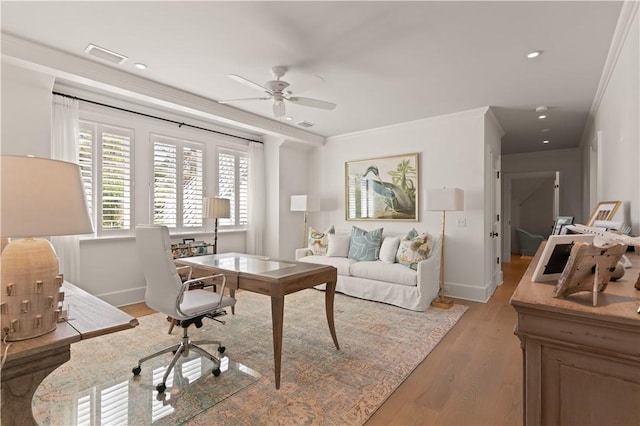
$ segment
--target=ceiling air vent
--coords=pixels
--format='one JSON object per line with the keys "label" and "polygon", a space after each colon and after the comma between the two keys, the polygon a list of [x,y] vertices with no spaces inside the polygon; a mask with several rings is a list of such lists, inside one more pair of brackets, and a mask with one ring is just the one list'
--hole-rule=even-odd
{"label": "ceiling air vent", "polygon": [[302,127],[308,128],[314,126],[314,124],[306,121],[300,121],[296,124]]}
{"label": "ceiling air vent", "polygon": [[109,62],[114,64],[119,65],[126,61],[128,57],[98,46],[91,44],[90,43],[84,51],[88,54],[98,58]]}

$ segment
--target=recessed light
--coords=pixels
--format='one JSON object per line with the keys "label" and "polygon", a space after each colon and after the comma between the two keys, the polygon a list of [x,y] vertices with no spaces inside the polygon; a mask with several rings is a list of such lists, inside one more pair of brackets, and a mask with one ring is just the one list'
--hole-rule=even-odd
{"label": "recessed light", "polygon": [[545,128],[540,131],[544,133],[551,131],[550,130],[549,128]]}
{"label": "recessed light", "polygon": [[145,64],[141,63],[135,63],[134,66],[138,69],[143,70],[147,69],[147,66]]}
{"label": "recessed light", "polygon": [[535,111],[539,114],[538,117],[539,119],[543,119],[547,118],[546,111],[547,113],[548,107],[546,106],[539,106],[535,108]]}
{"label": "recessed light", "polygon": [[290,121],[293,119],[291,116],[287,116],[286,115],[285,120]]}
{"label": "recessed light", "polygon": [[545,140],[544,139],[543,144],[547,144],[551,141],[548,140]]}
{"label": "recessed light", "polygon": [[535,50],[537,51],[532,51],[527,54],[527,58],[532,59],[540,56],[543,52],[542,50]]}

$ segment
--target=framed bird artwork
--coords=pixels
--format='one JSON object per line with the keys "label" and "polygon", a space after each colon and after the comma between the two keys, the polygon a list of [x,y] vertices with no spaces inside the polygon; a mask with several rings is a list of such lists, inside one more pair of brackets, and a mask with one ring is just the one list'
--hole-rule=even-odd
{"label": "framed bird artwork", "polygon": [[419,185],[418,153],[345,162],[345,220],[383,220],[418,221],[418,201]]}

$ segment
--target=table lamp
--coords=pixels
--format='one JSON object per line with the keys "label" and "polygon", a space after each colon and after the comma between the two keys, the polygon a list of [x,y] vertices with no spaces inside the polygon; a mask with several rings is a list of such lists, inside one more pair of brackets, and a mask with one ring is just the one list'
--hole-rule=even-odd
{"label": "table lamp", "polygon": [[217,254],[218,226],[218,218],[230,218],[230,200],[225,198],[214,197],[210,198],[205,198],[205,207],[204,212],[205,218],[210,218],[215,219],[214,234],[214,241],[213,254]]}
{"label": "table lamp", "polygon": [[303,242],[301,247],[307,247],[307,232],[308,212],[312,212],[319,211],[320,204],[318,198],[313,196],[305,195],[292,195],[291,198],[290,211],[300,211],[304,212],[303,223]]}
{"label": "table lamp", "polygon": [[442,188],[440,189],[434,189],[427,191],[426,202],[426,211],[442,211],[441,255],[440,272],[440,289],[438,297],[432,301],[431,305],[439,308],[448,309],[453,305],[453,300],[445,298],[445,271],[444,267],[445,263],[445,211],[460,211],[464,209],[464,190],[457,188]]}
{"label": "table lamp", "polygon": [[12,238],[1,253],[1,282],[2,302],[0,306],[2,337],[8,341],[23,340],[43,335],[56,329],[64,296],[60,289],[64,278],[59,273],[58,258],[50,241],[33,237],[43,237],[92,233],[93,229],[87,208],[80,169],[77,164],[43,158],[1,155],[0,160],[0,234],[2,238]]}

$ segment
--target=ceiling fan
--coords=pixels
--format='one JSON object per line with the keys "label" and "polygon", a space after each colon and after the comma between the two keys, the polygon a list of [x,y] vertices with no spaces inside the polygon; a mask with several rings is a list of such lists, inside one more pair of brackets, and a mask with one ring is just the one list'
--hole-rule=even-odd
{"label": "ceiling fan", "polygon": [[275,117],[282,117],[286,114],[285,101],[295,104],[309,107],[332,110],[336,107],[336,104],[329,102],[312,98],[293,96],[291,90],[286,90],[291,84],[281,79],[287,71],[287,66],[274,66],[271,71],[276,80],[267,81],[264,86],[235,74],[228,74],[228,77],[238,82],[263,92],[268,96],[217,101],[221,104],[225,104],[244,101],[263,100],[269,100],[273,99],[273,112]]}

